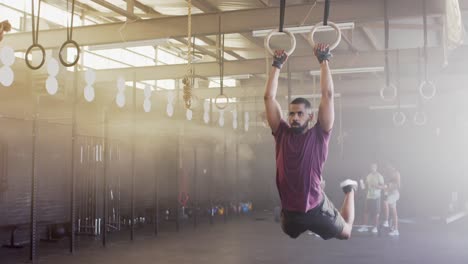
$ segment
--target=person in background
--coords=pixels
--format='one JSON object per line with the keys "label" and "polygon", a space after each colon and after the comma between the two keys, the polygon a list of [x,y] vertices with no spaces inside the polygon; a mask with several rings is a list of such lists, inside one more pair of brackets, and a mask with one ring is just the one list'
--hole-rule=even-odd
{"label": "person in background", "polygon": [[389,211],[391,212],[392,220],[391,232],[388,234],[391,236],[399,236],[398,222],[397,203],[400,197],[400,175],[399,171],[395,169],[391,163],[387,163],[386,167],[388,175],[387,178],[387,188],[384,190],[387,194],[384,200],[384,219],[383,227],[389,227]]}
{"label": "person in background", "polygon": [[363,226],[356,231],[361,232],[369,232],[368,226],[369,214],[372,218],[372,223],[373,227],[371,230],[372,233],[377,233],[378,231],[379,218],[380,214],[381,202],[382,189],[385,188],[383,176],[377,171],[378,168],[376,163],[371,164],[371,172],[367,176],[365,180],[365,184],[367,189],[367,194],[365,203],[364,218]]}

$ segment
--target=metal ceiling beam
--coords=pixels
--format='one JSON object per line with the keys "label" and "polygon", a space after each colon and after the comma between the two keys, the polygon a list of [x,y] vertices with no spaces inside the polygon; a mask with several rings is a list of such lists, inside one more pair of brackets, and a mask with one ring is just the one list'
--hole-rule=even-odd
{"label": "metal ceiling beam", "polygon": [[135,20],[139,20],[140,18],[132,13],[118,7],[104,0],[90,0],[120,15],[127,17],[128,19]]}
{"label": "metal ceiling beam", "polygon": [[[213,57],[215,59],[217,58],[217,54],[201,46],[197,45],[193,45],[194,49],[195,49],[206,55]],[[175,40],[184,45],[187,45],[188,47],[188,41],[185,39],[181,37],[182,38],[175,38]]]}
{"label": "metal ceiling beam", "polygon": [[[205,36],[199,36],[197,38],[203,41],[209,45],[214,46],[216,45],[216,41],[212,40],[209,38]],[[226,53],[234,57],[239,60],[244,60],[245,58],[239,55],[235,52],[233,51],[225,50]]]}
{"label": "metal ceiling beam", "polygon": [[144,12],[148,14],[154,14],[161,15],[161,14],[152,8],[148,6],[143,4],[140,2],[136,0],[125,0],[128,4],[131,1],[133,1],[135,6],[136,7]]}
{"label": "metal ceiling beam", "polygon": [[353,45],[352,40],[351,40],[347,37],[346,33],[342,33],[342,37],[343,41],[345,41],[349,48],[353,53],[356,53],[360,51]]}
{"label": "metal ceiling beam", "polygon": [[262,49],[264,48],[264,46],[263,39],[261,38],[254,37],[253,38],[252,33],[243,32],[245,33],[240,33],[240,35],[244,37],[247,40],[258,47]]}
{"label": "metal ceiling beam", "polygon": [[377,40],[375,36],[371,31],[369,28],[362,26],[360,29],[370,45],[374,50],[378,50],[379,49],[379,45]]}
{"label": "metal ceiling beam", "polygon": [[[132,79],[135,73],[137,80],[178,79],[183,78],[186,68],[186,64],[179,64],[177,65],[169,65],[142,67],[135,67],[123,69],[118,69],[100,70],[96,71],[97,75],[97,82],[115,81],[116,76],[122,76],[127,79]],[[331,64],[331,68],[369,67],[382,66],[384,62],[384,54],[381,50],[371,52],[362,52],[358,55],[354,54],[335,54]],[[224,72],[225,76],[233,75],[252,74],[265,74],[265,59],[250,59],[252,60],[234,61],[226,61],[224,67]],[[291,72],[304,72],[312,70],[319,70],[319,66],[316,62],[316,60],[309,52],[295,55],[290,58]],[[208,63],[199,63],[193,64],[198,75],[204,77],[219,76],[218,62],[210,62]],[[401,61],[402,65],[412,63],[417,60],[417,54],[416,49],[405,49],[400,51]],[[428,50],[431,55],[431,62],[443,61],[443,52],[438,48],[432,48]]]}
{"label": "metal ceiling beam", "polygon": [[199,9],[205,13],[209,13],[218,12],[220,11],[215,7],[208,3],[207,2],[206,0],[201,1],[199,0],[192,0],[192,6],[193,6]]}
{"label": "metal ceiling beam", "polygon": [[[173,37],[182,37],[186,35],[187,16],[178,16],[140,20],[126,24],[126,41],[134,41]],[[275,28],[278,20],[278,8],[259,8],[261,9],[240,10],[221,13],[223,21],[222,33],[231,33],[250,32],[255,29]],[[336,22],[347,22],[352,21],[358,24],[382,20],[383,14],[382,1],[370,0],[358,0],[354,1],[342,1],[334,3],[330,19]],[[79,27],[74,28],[74,38],[83,46],[121,42],[121,36],[117,33],[124,23],[122,22],[99,25]],[[212,35],[218,33],[218,14],[201,14],[193,16],[193,35]],[[419,1],[393,0],[389,8],[390,19],[405,18],[420,15]],[[39,43],[46,48],[58,48],[66,39],[66,28],[40,31]],[[30,45],[30,32],[7,34],[4,39],[4,44],[12,46],[18,51],[25,51]],[[311,5],[299,5],[295,6],[288,6],[288,12],[296,15],[285,17],[285,25],[290,26],[299,25],[307,14]],[[428,2],[428,15],[443,14],[443,6],[438,2]],[[133,20],[139,18],[102,0],[93,0],[116,10]],[[321,19],[323,10],[320,5],[312,10],[311,17],[316,17],[317,22]]]}
{"label": "metal ceiling beam", "polygon": [[[215,12],[219,12],[219,10],[215,7],[209,4],[205,1],[204,2],[197,0],[192,0],[192,5],[196,7],[206,13]],[[216,45],[216,41],[214,41],[205,36],[198,36],[199,39],[203,41],[209,45]],[[233,51],[224,51],[228,54],[234,57],[239,60],[245,59],[244,58]]]}

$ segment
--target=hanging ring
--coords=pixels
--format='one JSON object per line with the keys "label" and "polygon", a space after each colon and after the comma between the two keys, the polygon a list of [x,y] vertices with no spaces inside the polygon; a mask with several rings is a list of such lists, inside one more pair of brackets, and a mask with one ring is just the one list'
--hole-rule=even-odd
{"label": "hanging ring", "polygon": [[[419,87],[419,92],[421,96],[422,97],[427,100],[433,99],[436,93],[436,87],[434,83],[434,82],[425,80],[427,81],[423,81]],[[426,94],[425,90],[428,91],[428,94]]]}
{"label": "hanging ring", "polygon": [[[387,101],[392,101],[397,97],[398,93],[397,88],[394,84],[391,83],[388,85],[385,84],[380,90],[380,96],[382,100]],[[385,91],[386,89],[390,89],[391,91],[392,92],[390,97],[386,97],[385,95]]]}
{"label": "hanging ring", "polygon": [[284,32],[279,32],[279,30],[278,29],[274,29],[265,37],[264,42],[265,49],[273,56],[274,55],[274,51],[271,49],[270,44],[270,40],[273,35],[276,35],[280,33],[283,33],[288,35],[290,39],[291,48],[287,51],[284,52],[289,56],[293,53],[296,47],[296,39],[294,35],[294,34],[287,30],[282,31]]}
{"label": "hanging ring", "polygon": [[395,126],[401,126],[405,123],[406,119],[406,115],[400,110],[399,110],[393,114],[393,122]]}
{"label": "hanging ring", "polygon": [[[229,99],[226,95],[222,94],[218,95],[215,99],[215,106],[220,110],[224,110],[229,104]],[[221,99],[224,98],[226,99],[226,104],[224,106],[219,104],[219,99]]]}
{"label": "hanging ring", "polygon": [[422,126],[426,124],[427,122],[427,116],[425,112],[421,111],[417,111],[414,116],[413,120],[415,125],[420,126]]}
{"label": "hanging ring", "polygon": [[[26,64],[30,69],[35,70],[36,70],[42,67],[45,62],[45,50],[43,46],[39,44],[35,43],[28,48],[25,54],[25,60]],[[32,65],[28,58],[28,56],[32,51],[35,48],[39,48],[42,54],[42,58],[40,63],[38,64],[40,65],[34,66]]]}
{"label": "hanging ring", "polygon": [[[341,41],[341,30],[335,23],[328,21],[327,24],[336,30],[336,39],[334,43],[330,45],[329,49],[330,51],[334,49],[338,46]],[[311,46],[314,47],[315,47],[314,35],[319,26],[323,26],[323,22],[320,22],[313,26],[309,34],[308,40],[309,40]]]}
{"label": "hanging ring", "polygon": [[[70,39],[70,40],[65,41],[62,45],[59,52],[59,58],[61,63],[66,67],[70,67],[74,66],[78,63],[80,55],[80,49],[78,43],[75,41]],[[62,52],[68,44],[71,44],[76,48],[77,52],[77,56],[76,54],[75,59],[73,62],[69,63],[62,57]]]}

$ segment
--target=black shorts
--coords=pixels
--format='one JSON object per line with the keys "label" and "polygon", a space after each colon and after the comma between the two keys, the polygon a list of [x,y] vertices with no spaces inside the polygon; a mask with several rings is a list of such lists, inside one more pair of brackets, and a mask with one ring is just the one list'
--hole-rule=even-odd
{"label": "black shorts", "polygon": [[367,205],[367,211],[370,215],[374,216],[375,215],[380,214],[381,208],[381,199],[379,198],[375,199],[367,199],[366,201]]}
{"label": "black shorts", "polygon": [[344,227],[345,222],[341,215],[331,202],[329,200],[325,194],[323,194],[323,200],[318,206],[305,213],[298,212],[294,212],[283,210],[281,216],[281,225],[284,232],[292,238],[296,238],[305,231],[309,230],[317,234],[326,240],[339,237]]}

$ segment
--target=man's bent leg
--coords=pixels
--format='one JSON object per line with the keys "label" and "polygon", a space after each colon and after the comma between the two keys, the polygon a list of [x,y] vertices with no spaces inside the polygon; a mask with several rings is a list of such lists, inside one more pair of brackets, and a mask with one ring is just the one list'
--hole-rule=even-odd
{"label": "man's bent leg", "polygon": [[344,201],[340,212],[342,217],[346,221],[344,227],[342,231],[338,236],[339,239],[348,239],[351,237],[351,233],[355,217],[355,205],[354,201],[355,191],[357,188],[357,182],[350,180],[346,180],[340,184],[340,185],[345,193]]}

